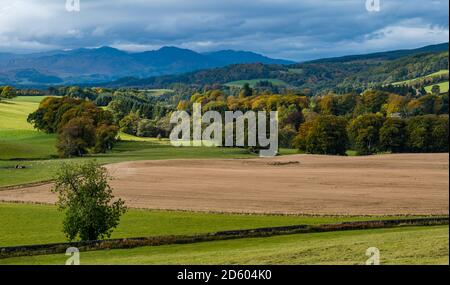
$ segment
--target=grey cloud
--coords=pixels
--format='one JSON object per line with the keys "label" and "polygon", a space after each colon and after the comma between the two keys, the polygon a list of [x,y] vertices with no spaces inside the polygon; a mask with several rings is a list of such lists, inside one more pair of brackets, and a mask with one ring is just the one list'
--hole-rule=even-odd
{"label": "grey cloud", "polygon": [[139,0],[81,0],[81,11],[77,13],[70,13],[64,10],[65,0],[16,0],[12,1],[0,0],[0,51],[27,51],[60,48],[71,48],[109,45],[134,50],[141,50],[146,47],[157,47],[165,45],[173,45],[203,51],[231,48],[256,51],[272,56],[300,60],[351,53],[358,53],[399,48],[411,48],[434,43],[448,41],[448,1],[419,1],[381,0],[381,12],[371,13],[365,10],[365,0],[336,0],[332,1],[318,0],[255,0],[251,1],[233,0],[156,0],[149,1]]}

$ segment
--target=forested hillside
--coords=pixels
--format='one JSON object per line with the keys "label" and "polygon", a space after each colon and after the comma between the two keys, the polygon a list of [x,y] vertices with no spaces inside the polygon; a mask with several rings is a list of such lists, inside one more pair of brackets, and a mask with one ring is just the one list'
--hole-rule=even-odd
{"label": "forested hillside", "polygon": [[166,88],[175,83],[180,83],[194,85],[204,85],[225,84],[233,81],[261,79],[275,79],[286,83],[288,87],[296,89],[308,94],[313,94],[331,91],[342,93],[353,91],[361,91],[368,87],[376,85],[385,85],[400,81],[408,80],[442,70],[448,69],[448,43],[409,51],[397,51],[339,58],[321,60],[289,65],[247,64],[240,64],[172,76],[153,77],[145,79],[124,78],[107,85],[112,86],[127,86],[161,88]]}

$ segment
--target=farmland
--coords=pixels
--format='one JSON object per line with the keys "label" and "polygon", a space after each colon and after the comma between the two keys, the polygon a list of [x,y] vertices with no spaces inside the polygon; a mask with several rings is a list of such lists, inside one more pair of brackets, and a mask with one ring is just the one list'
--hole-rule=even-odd
{"label": "farmland", "polygon": [[[288,155],[266,160],[259,159],[244,149],[232,148],[173,148],[166,139],[141,138],[121,133],[120,140],[111,152],[72,159],[57,159],[55,146],[57,136],[36,131],[26,121],[27,115],[36,109],[42,97],[19,97],[0,103],[0,187],[33,183],[51,180],[63,162],[77,162],[93,159],[106,166],[115,178],[111,183],[117,196],[125,199],[130,209],[123,217],[112,238],[210,233],[216,231],[305,224],[313,225],[328,223],[448,214],[448,154],[410,154],[343,157],[304,155]],[[365,250],[371,246],[381,247],[383,264],[448,264],[448,226],[432,226],[306,234],[174,245],[117,250],[82,252],[82,264],[363,264],[366,259]],[[22,201],[27,203],[0,202],[0,246],[10,246],[64,242],[65,238],[61,230],[63,215],[53,204],[56,197],[49,192],[50,184],[0,189],[0,201]],[[0,264],[63,264],[67,257],[62,254],[0,259]],[[282,154],[296,154],[295,150],[282,149]],[[14,169],[18,163],[26,169]],[[47,204],[28,204],[39,202]]]}
{"label": "farmland", "polygon": [[[80,260],[81,264],[235,264],[360,264],[364,264],[367,259],[365,253],[367,248],[375,246],[380,249],[381,264],[448,264],[448,241],[449,237],[448,226],[436,226],[432,227],[420,227],[368,230],[305,234],[211,242],[181,245],[173,245],[153,247],[143,247],[134,249],[82,252]],[[63,264],[67,258],[64,254],[12,258],[0,260],[0,264]]]}
{"label": "farmland", "polygon": [[[444,82],[436,84],[435,85],[438,85],[440,88],[440,92],[443,93],[448,92],[449,88],[449,82],[447,81],[445,82]],[[431,86],[426,86],[425,89],[426,91],[431,93],[432,89],[432,88],[434,85],[429,85]]]}
{"label": "farmland", "polygon": [[431,74],[408,80],[396,82],[392,83],[392,85],[398,85],[411,84],[417,81],[423,80],[427,78],[431,78],[441,76],[450,74],[448,70],[441,70]]}
{"label": "farmland", "polygon": [[[389,155],[351,157],[302,155],[291,155],[277,158],[232,160],[228,159],[148,160],[113,164],[106,166],[114,178],[111,182],[117,196],[125,200],[130,207],[156,209],[260,213],[295,214],[350,215],[442,214],[448,213],[448,154],[395,154]],[[0,191],[0,200],[29,202],[52,203],[56,202],[56,196],[50,192],[51,184]]]}
{"label": "farmland", "polygon": [[[13,100],[0,102],[0,187],[51,180],[62,162],[74,162],[86,159],[94,159],[103,164],[134,160],[147,160],[189,158],[243,158],[253,156],[247,150],[228,148],[223,149],[202,147],[194,148],[173,148],[167,140],[147,139],[138,138],[124,134],[119,135],[123,141],[120,141],[111,153],[95,155],[76,159],[56,159],[57,154],[55,149],[56,139],[55,135],[51,135],[36,131],[32,127],[26,120],[28,114],[36,110],[42,97],[33,97],[18,97]],[[13,167],[19,163],[16,159],[20,159],[20,164],[27,168],[18,170]]]}
{"label": "farmland", "polygon": [[[111,238],[118,238],[173,235],[186,235],[206,233],[218,231],[292,225],[304,224],[313,225],[339,222],[344,221],[363,221],[379,219],[404,218],[410,218],[406,216],[390,216],[384,217],[374,216],[370,217],[364,216],[318,216],[320,217],[289,215],[258,215],[236,214],[205,213],[195,212],[130,209],[124,216],[119,226],[113,234]],[[66,241],[61,229],[62,225],[63,212],[59,211],[56,206],[52,205],[9,203],[0,203],[0,216],[2,220],[2,226],[0,230],[0,246],[11,246],[62,242]]]}

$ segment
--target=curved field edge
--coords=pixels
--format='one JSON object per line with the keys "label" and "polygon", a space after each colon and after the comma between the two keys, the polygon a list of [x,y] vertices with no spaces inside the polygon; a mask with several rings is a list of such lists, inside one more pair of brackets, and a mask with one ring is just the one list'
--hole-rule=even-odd
{"label": "curved field edge", "polygon": [[[396,219],[403,219],[418,218],[414,216],[309,216],[286,215],[228,214],[177,211],[163,211],[131,209],[122,217],[118,227],[113,233],[111,238],[121,238],[172,235],[190,235],[221,231],[268,227],[297,225],[301,224],[312,225],[327,224],[345,222]],[[50,205],[0,203],[0,219],[2,223],[0,230],[0,247],[38,244],[57,243],[67,241],[62,231],[62,224],[64,213],[58,210],[56,206]]]}
{"label": "curved field edge", "polygon": [[[368,257],[365,254],[368,247],[376,247],[380,250],[381,264],[449,264],[449,230],[448,226],[433,226],[431,227],[412,227],[335,232],[301,234],[295,235],[208,242],[193,244],[147,247],[88,252],[82,252],[80,258],[81,264],[246,264],[364,264]],[[64,264],[67,257],[63,254],[11,258],[0,260],[0,264]]]}
{"label": "curved field edge", "polygon": [[[57,159],[56,142],[56,136],[52,134],[47,134],[34,130],[31,124],[27,123],[27,115],[38,108],[39,102],[46,96],[24,96],[0,102],[0,192],[2,187],[24,185],[52,180],[63,162],[78,162],[93,158],[102,164],[106,164],[129,161],[203,158],[247,158],[256,156],[244,149],[234,148],[183,147],[179,148],[171,146],[168,139],[140,138],[121,133],[119,136],[121,140],[111,152],[107,153],[71,159]],[[16,169],[16,165],[24,166],[24,169]]]}

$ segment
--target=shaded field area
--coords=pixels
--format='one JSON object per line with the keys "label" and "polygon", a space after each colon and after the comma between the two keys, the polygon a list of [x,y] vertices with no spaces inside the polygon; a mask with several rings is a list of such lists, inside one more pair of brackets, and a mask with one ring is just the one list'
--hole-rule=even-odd
{"label": "shaded field area", "polygon": [[[432,227],[414,227],[351,231],[304,234],[259,238],[209,242],[193,244],[135,248],[87,252],[82,252],[80,256],[80,264],[364,264],[368,257],[365,254],[368,247],[376,247],[380,250],[381,264],[449,264],[448,252],[449,230],[448,226],[434,226]],[[63,254],[37,256],[0,259],[0,264],[64,264],[67,257]]]}
{"label": "shaded field area", "polygon": [[[449,207],[448,154],[397,154],[359,157],[348,157],[305,155],[294,155],[263,159],[179,160],[126,162],[109,165],[108,169],[114,178],[111,182],[115,195],[124,199],[129,206],[137,208],[224,212],[331,215],[447,215]],[[56,202],[56,196],[49,191],[51,185],[40,186],[0,191],[0,200],[9,201],[52,203]]]}

